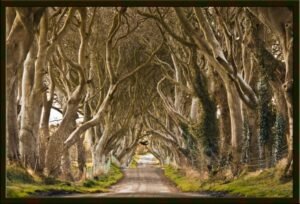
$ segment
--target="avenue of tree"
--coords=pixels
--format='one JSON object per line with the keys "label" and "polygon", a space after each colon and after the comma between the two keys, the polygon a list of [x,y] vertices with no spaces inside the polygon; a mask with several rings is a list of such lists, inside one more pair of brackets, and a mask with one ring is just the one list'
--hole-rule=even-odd
{"label": "avenue of tree", "polygon": [[[293,76],[293,13],[289,8],[279,7],[146,7],[97,8],[93,7],[6,7],[6,115],[7,161],[29,168],[40,174],[72,180],[82,179],[86,166],[87,158],[91,156],[93,167],[93,176],[105,173],[105,168],[113,157],[122,165],[128,165],[136,151],[137,147],[141,145],[159,159],[160,163],[190,168],[213,176],[229,170],[233,176],[239,175],[244,168],[255,170],[274,166],[279,160],[285,158],[287,162],[282,177],[290,176],[292,172],[293,111],[292,100]],[[57,126],[51,126],[49,122],[50,112],[55,109],[64,116]],[[71,171],[71,157],[75,157],[78,165],[75,173]],[[80,114],[84,117],[82,122],[76,122]]]}

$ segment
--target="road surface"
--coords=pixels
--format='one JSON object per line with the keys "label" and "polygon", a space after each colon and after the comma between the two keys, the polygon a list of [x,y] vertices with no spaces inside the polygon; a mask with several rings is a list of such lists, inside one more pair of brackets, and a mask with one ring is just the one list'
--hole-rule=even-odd
{"label": "road surface", "polygon": [[137,168],[127,168],[123,170],[124,177],[121,181],[114,185],[110,188],[110,192],[106,193],[80,194],[75,194],[65,195],[61,197],[70,197],[74,198],[76,197],[80,198],[85,197],[212,197],[208,194],[204,193],[183,193],[179,191],[170,182],[163,174],[163,170],[157,166],[158,162],[152,155],[144,155],[139,158]]}

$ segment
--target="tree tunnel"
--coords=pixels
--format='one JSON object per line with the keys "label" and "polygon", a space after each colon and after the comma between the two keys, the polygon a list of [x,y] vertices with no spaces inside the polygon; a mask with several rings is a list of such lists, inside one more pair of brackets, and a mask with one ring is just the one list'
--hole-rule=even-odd
{"label": "tree tunnel", "polygon": [[[7,154],[9,162],[16,163],[45,175],[74,181],[82,179],[89,168],[94,176],[105,174],[112,163],[121,166],[128,166],[141,149],[158,160],[161,166],[168,165],[190,168],[213,176],[222,172],[229,172],[233,175],[239,175],[244,167],[249,166],[255,170],[275,166],[280,159],[287,158],[287,163],[283,175],[290,176],[292,167],[293,109],[291,98],[293,83],[293,57],[292,13],[288,8],[234,7],[133,7],[123,8],[101,7],[33,7],[7,7],[6,12],[6,101],[6,124]],[[59,112],[59,122],[53,128],[51,121],[55,111]],[[277,15],[278,8],[283,15]],[[18,104],[21,108],[18,112]]]}

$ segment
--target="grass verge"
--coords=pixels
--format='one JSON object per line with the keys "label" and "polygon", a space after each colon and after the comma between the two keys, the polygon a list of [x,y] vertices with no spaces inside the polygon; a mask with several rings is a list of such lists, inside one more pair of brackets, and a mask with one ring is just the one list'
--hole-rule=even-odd
{"label": "grass verge", "polygon": [[231,181],[223,182],[225,181],[209,181],[211,180],[206,181],[201,184],[201,190],[218,191],[224,191],[229,193],[243,196],[248,197],[258,197],[271,198],[288,197],[292,197],[293,193],[292,181],[287,182],[283,183],[280,181],[279,177],[276,172],[277,172],[275,168],[271,168],[260,172],[255,172],[249,173],[242,175],[238,178]]}
{"label": "grass verge", "polygon": [[129,166],[129,168],[137,168],[137,164],[138,164],[135,158],[133,158]]}
{"label": "grass verge", "polygon": [[293,192],[292,187],[292,181],[286,182],[284,183],[280,182],[278,170],[274,168],[267,169],[263,171],[259,172],[246,173],[238,178],[230,181],[218,180],[211,179],[204,181],[200,181],[199,179],[191,178],[186,177],[183,172],[171,166],[166,166],[164,172],[165,175],[173,182],[174,182],[179,189],[184,192],[207,191],[222,192],[226,192],[230,194],[235,195],[247,197],[260,197],[269,198],[288,197],[292,197]]}
{"label": "grass verge", "polygon": [[198,179],[190,178],[186,177],[183,172],[182,172],[178,169],[176,169],[170,165],[168,165],[164,167],[164,172],[165,176],[171,180],[173,182],[174,182],[179,189],[184,192],[195,192],[200,190],[200,182]]}
{"label": "grass verge", "polygon": [[78,193],[89,193],[104,192],[108,192],[108,188],[119,180],[123,177],[123,175],[120,169],[113,164],[108,174],[100,176],[96,179],[92,180],[87,180],[83,182],[77,183],[69,182],[65,182],[58,180],[47,178],[42,179],[34,175],[30,175],[26,170],[16,166],[7,166],[7,177],[6,196],[12,198],[29,197],[35,195],[53,194]]}

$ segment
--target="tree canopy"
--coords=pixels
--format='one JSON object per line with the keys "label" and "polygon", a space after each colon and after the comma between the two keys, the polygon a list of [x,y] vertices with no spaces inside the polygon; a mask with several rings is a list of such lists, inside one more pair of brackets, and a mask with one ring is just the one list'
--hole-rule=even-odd
{"label": "tree canopy", "polygon": [[[158,158],[161,164],[169,164],[189,167],[213,176],[229,169],[232,175],[238,175],[245,166],[251,169],[267,168],[273,166],[284,157],[287,161],[283,176],[290,176],[292,167],[293,115],[292,97],[293,81],[293,12],[285,7],[102,7],[6,7],[6,117],[7,159],[46,175],[72,180],[81,179],[87,159],[92,159],[94,176],[105,173],[105,169],[112,157],[122,165],[128,165],[137,149],[141,145]],[[62,119],[57,126],[51,126],[49,122],[50,113],[54,109],[62,113]],[[75,157],[78,165],[76,174],[70,170],[70,157]],[[76,122],[80,114],[84,117],[82,122]]]}

